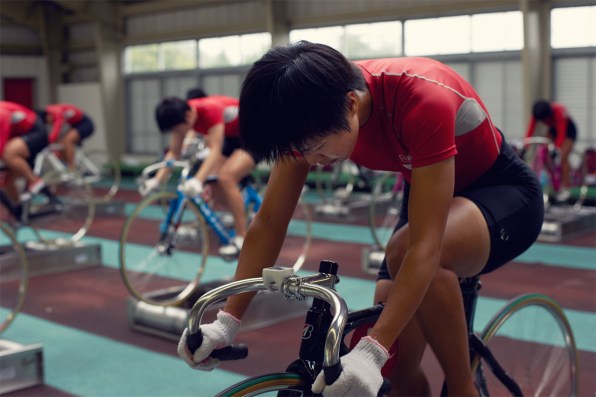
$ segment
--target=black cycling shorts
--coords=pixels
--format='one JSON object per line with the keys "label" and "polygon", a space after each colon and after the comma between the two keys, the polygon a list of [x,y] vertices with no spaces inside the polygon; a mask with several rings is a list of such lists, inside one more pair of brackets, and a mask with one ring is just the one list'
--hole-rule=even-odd
{"label": "black cycling shorts", "polygon": [[241,149],[241,145],[240,138],[238,137],[225,137],[224,140],[222,151],[222,155],[226,157],[230,157],[233,152],[238,149]]}
{"label": "black cycling shorts", "polygon": [[[474,183],[454,195],[464,197],[475,203],[483,214],[489,229],[491,244],[489,259],[479,274],[489,273],[512,260],[528,249],[536,240],[542,227],[544,214],[544,206],[541,186],[533,171],[519,158],[507,142],[503,139],[500,154],[490,169]],[[397,230],[407,223],[409,185],[406,184],[399,222],[393,231]],[[385,258],[378,272],[378,279],[390,279]]]}
{"label": "black cycling shorts", "polygon": [[49,145],[48,133],[45,126],[39,118],[37,118],[36,122],[28,132],[19,137],[23,140],[27,146],[30,153],[29,157],[27,160],[30,166],[33,168],[36,156],[45,148]]}
{"label": "black cycling shorts", "polygon": [[92,120],[86,115],[84,115],[82,120],[77,123],[71,125],[71,127],[77,130],[79,134],[79,144],[81,144],[83,140],[87,138],[93,134],[94,130],[94,124]]}

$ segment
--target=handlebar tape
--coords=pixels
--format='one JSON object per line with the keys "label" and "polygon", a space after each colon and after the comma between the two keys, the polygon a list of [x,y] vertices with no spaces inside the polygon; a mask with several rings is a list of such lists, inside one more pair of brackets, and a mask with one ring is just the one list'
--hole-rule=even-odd
{"label": "handlebar tape", "polygon": [[200,347],[203,341],[203,335],[200,329],[195,333],[193,334],[188,333],[186,337],[186,343],[189,350],[191,354],[194,354],[196,350]]}
{"label": "handlebar tape", "polygon": [[213,351],[210,356],[217,359],[221,361],[227,361],[243,359],[248,356],[248,349],[246,345],[242,344],[234,345],[229,346],[219,349]]}
{"label": "handlebar tape", "polygon": [[323,368],[325,380],[325,384],[330,385],[334,383],[339,377],[342,371],[341,361],[339,361],[339,362],[329,367],[325,367]]}

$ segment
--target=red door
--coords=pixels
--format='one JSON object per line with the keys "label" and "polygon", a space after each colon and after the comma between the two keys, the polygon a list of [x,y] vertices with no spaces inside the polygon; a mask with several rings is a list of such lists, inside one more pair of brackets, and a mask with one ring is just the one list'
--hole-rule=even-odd
{"label": "red door", "polygon": [[22,105],[31,109],[33,109],[34,103],[34,98],[33,94],[34,82],[34,78],[3,78],[3,96],[4,100],[14,102]]}

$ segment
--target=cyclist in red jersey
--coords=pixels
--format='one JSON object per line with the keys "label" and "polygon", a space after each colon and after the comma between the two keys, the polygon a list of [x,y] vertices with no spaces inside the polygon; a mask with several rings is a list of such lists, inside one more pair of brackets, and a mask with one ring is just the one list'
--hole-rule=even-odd
{"label": "cyclist in red jersey", "polygon": [[[32,194],[38,193],[45,186],[42,179],[33,173],[33,163],[36,155],[48,145],[48,139],[46,130],[43,124],[39,119],[35,112],[19,104],[7,101],[0,101],[0,158],[5,164],[8,170],[4,184],[7,194],[15,203],[21,200],[25,200]],[[27,191],[23,196],[19,197],[14,181],[19,177],[24,178],[27,183]]]}
{"label": "cyclist in red jersey", "polygon": [[79,108],[73,105],[64,103],[50,104],[38,113],[45,123],[51,125],[51,129],[49,133],[49,143],[60,143],[64,146],[63,153],[65,162],[70,169],[75,169],[75,150],[76,146],[81,144],[83,140],[92,135],[94,131],[94,124],[91,118]]}
{"label": "cyclist in red jersey", "polygon": [[[391,375],[393,395],[430,395],[429,383],[420,365],[425,346],[430,345],[444,372],[450,395],[466,396],[477,395],[470,368],[466,323],[458,278],[490,272],[518,256],[535,241],[541,229],[544,211],[540,185],[535,175],[516,155],[491,120],[485,106],[471,85],[450,68],[434,60],[422,58],[379,59],[352,63],[336,50],[322,44],[300,43],[272,49],[253,65],[244,82],[240,98],[240,129],[245,149],[256,158],[266,159],[274,163],[262,206],[252,223],[239,259],[235,279],[259,277],[263,268],[275,264],[293,209],[312,166],[350,159],[371,169],[402,172],[407,182],[402,216],[386,249],[386,261],[379,274],[374,300],[386,303],[383,312],[367,337],[361,339],[353,350],[341,358],[342,374],[328,386],[320,373],[313,385],[313,391],[327,396],[348,395],[375,396],[382,384],[381,369],[387,360],[390,347],[399,336],[398,356]],[[215,323],[200,326],[204,341],[194,353],[186,347],[186,330],[181,338],[177,353],[193,368],[208,370],[219,363],[210,356],[212,348],[230,345],[253,295],[244,294],[228,298]]]}
{"label": "cyclist in red jersey", "polygon": [[569,156],[572,150],[577,137],[577,129],[565,106],[559,103],[540,100],[533,105],[532,116],[526,133],[526,137],[532,137],[536,132],[537,124],[543,123],[548,129],[548,135],[560,151],[561,159],[561,179],[562,189],[557,195],[557,201],[566,201],[570,196],[570,171]]}
{"label": "cyclist in red jersey", "polygon": [[[231,244],[220,247],[219,254],[230,257],[238,255],[246,233],[246,219],[243,199],[238,186],[239,181],[250,173],[255,168],[255,161],[241,149],[238,125],[238,99],[224,96],[211,95],[187,100],[172,97],[163,99],[156,109],[156,119],[161,133],[172,132],[169,148],[164,159],[176,159],[180,157],[185,139],[191,134],[198,133],[205,135],[209,151],[193,178],[188,179],[184,185],[184,191],[189,196],[195,196],[202,193],[204,183],[208,176],[216,174],[219,182],[213,187],[218,189],[234,219],[234,227],[236,235],[232,240]],[[140,189],[141,194],[145,195],[154,190],[170,175],[168,169],[162,169]]]}

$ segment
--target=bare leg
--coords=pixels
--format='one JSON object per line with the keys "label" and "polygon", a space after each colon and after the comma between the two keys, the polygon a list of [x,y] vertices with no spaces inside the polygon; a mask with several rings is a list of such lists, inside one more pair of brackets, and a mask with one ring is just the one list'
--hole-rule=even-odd
{"label": "bare leg", "polygon": [[30,156],[30,152],[24,140],[18,137],[9,140],[6,144],[2,158],[8,168],[17,176],[25,178],[29,186],[40,178],[34,174],[27,160]]}
{"label": "bare leg", "polygon": [[80,136],[78,130],[74,129],[69,130],[61,140],[61,142],[64,148],[64,159],[67,165],[70,170],[75,170],[75,156],[76,146],[80,140]]}
{"label": "bare leg", "polygon": [[[487,261],[490,250],[490,239],[486,223],[480,210],[470,201],[460,197],[455,197],[451,206],[441,252],[440,267],[430,285],[428,291],[412,321],[416,319],[423,336],[428,342],[444,371],[450,396],[477,396],[477,391],[473,383],[469,361],[468,338],[461,294],[457,277],[476,275]],[[393,236],[387,251],[391,274],[397,274],[407,243],[410,228],[406,225]],[[402,363],[406,366],[418,363]]]}
{"label": "bare leg", "polygon": [[570,170],[571,172],[569,161],[569,156],[571,152],[574,143],[572,139],[566,138],[563,142],[561,149],[561,184],[562,188],[569,189],[570,185],[571,187],[570,180]]}
{"label": "bare leg", "polygon": [[251,157],[242,150],[235,150],[221,168],[218,174],[218,187],[224,199],[226,207],[229,209],[234,219],[234,227],[237,235],[242,236],[246,236],[246,219],[242,195],[238,187],[238,182],[244,177],[249,174],[255,165]]}

